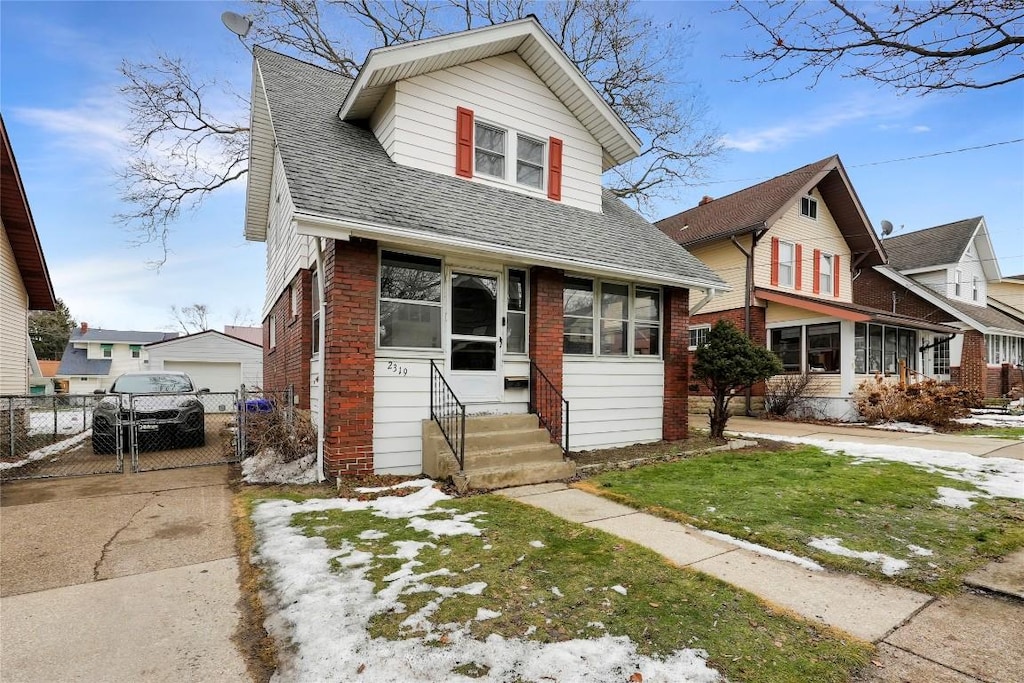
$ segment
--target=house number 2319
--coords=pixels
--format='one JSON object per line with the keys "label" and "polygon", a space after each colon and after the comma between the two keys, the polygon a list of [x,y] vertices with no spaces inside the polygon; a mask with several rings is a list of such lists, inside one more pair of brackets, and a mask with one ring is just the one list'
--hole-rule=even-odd
{"label": "house number 2319", "polygon": [[389,360],[387,364],[387,369],[393,373],[400,376],[406,376],[408,373],[408,367],[400,365],[396,361]]}

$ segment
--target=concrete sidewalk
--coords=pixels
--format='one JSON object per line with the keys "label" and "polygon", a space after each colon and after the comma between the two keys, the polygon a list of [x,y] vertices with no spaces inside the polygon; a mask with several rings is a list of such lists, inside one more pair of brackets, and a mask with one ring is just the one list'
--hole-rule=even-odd
{"label": "concrete sidewalk", "polygon": [[[887,444],[913,447],[932,450],[961,452],[983,457],[997,457],[1024,460],[1024,441],[986,437],[978,437],[937,433],[929,434],[902,432],[874,429],[862,426],[828,425],[752,418],[741,416],[733,416],[728,419],[726,434],[758,434],[795,437],[806,437],[828,441]],[[707,428],[707,419],[691,415],[693,427]]]}
{"label": "concrete sidewalk", "polygon": [[233,641],[240,621],[237,560],[231,523],[231,494],[226,466],[216,466],[146,473],[10,483],[0,489],[0,681],[12,683],[67,681],[250,681],[243,659]]}
{"label": "concrete sidewalk", "polygon": [[1020,638],[1019,625],[1024,622],[1024,603],[1018,600],[968,595],[939,599],[907,589],[837,572],[808,570],[794,563],[769,557],[708,536],[694,528],[649,515],[557,482],[507,489],[496,493],[538,507],[562,518],[596,528],[654,550],[676,564],[698,570],[756,594],[771,603],[784,607],[810,620],[827,624],[879,645],[879,666],[864,679],[878,682],[915,681],[947,681],[951,683],[1016,681],[1024,666],[1024,639]]}

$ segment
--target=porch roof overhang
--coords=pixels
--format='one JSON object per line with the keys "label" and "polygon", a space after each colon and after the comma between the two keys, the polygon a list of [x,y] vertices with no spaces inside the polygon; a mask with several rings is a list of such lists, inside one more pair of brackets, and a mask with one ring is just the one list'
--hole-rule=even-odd
{"label": "porch roof overhang", "polygon": [[907,316],[889,313],[881,310],[844,302],[829,302],[765,289],[755,288],[754,295],[760,299],[852,322],[873,323],[898,326],[947,334],[961,334],[962,330],[949,326],[925,321]]}
{"label": "porch roof overhang", "polygon": [[588,275],[630,279],[647,283],[720,293],[732,289],[722,281],[705,280],[657,270],[621,266],[580,258],[575,258],[556,253],[549,253],[488,243],[460,237],[444,236],[403,228],[296,212],[293,217],[296,234],[343,240],[362,238],[415,248],[458,254],[482,256],[510,260],[526,266],[541,266],[566,270]]}

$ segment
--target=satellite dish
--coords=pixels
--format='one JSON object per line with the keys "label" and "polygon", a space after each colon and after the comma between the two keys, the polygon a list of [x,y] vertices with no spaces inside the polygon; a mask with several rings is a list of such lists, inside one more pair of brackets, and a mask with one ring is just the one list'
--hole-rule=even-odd
{"label": "satellite dish", "polygon": [[893,231],[893,225],[890,221],[886,220],[882,220],[881,225],[882,235],[886,236],[890,235]]}
{"label": "satellite dish", "polygon": [[252,21],[249,17],[230,11],[226,11],[221,14],[221,19],[223,23],[229,30],[237,35],[240,39],[246,37],[252,26]]}

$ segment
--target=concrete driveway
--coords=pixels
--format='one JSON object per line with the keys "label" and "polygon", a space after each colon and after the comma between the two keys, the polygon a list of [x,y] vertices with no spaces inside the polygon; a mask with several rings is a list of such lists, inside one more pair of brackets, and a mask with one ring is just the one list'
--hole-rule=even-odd
{"label": "concrete driveway", "polygon": [[240,620],[237,558],[232,530],[227,465],[133,474],[8,483],[0,489],[0,679],[5,683],[40,681],[250,681],[245,664],[233,641]]}

